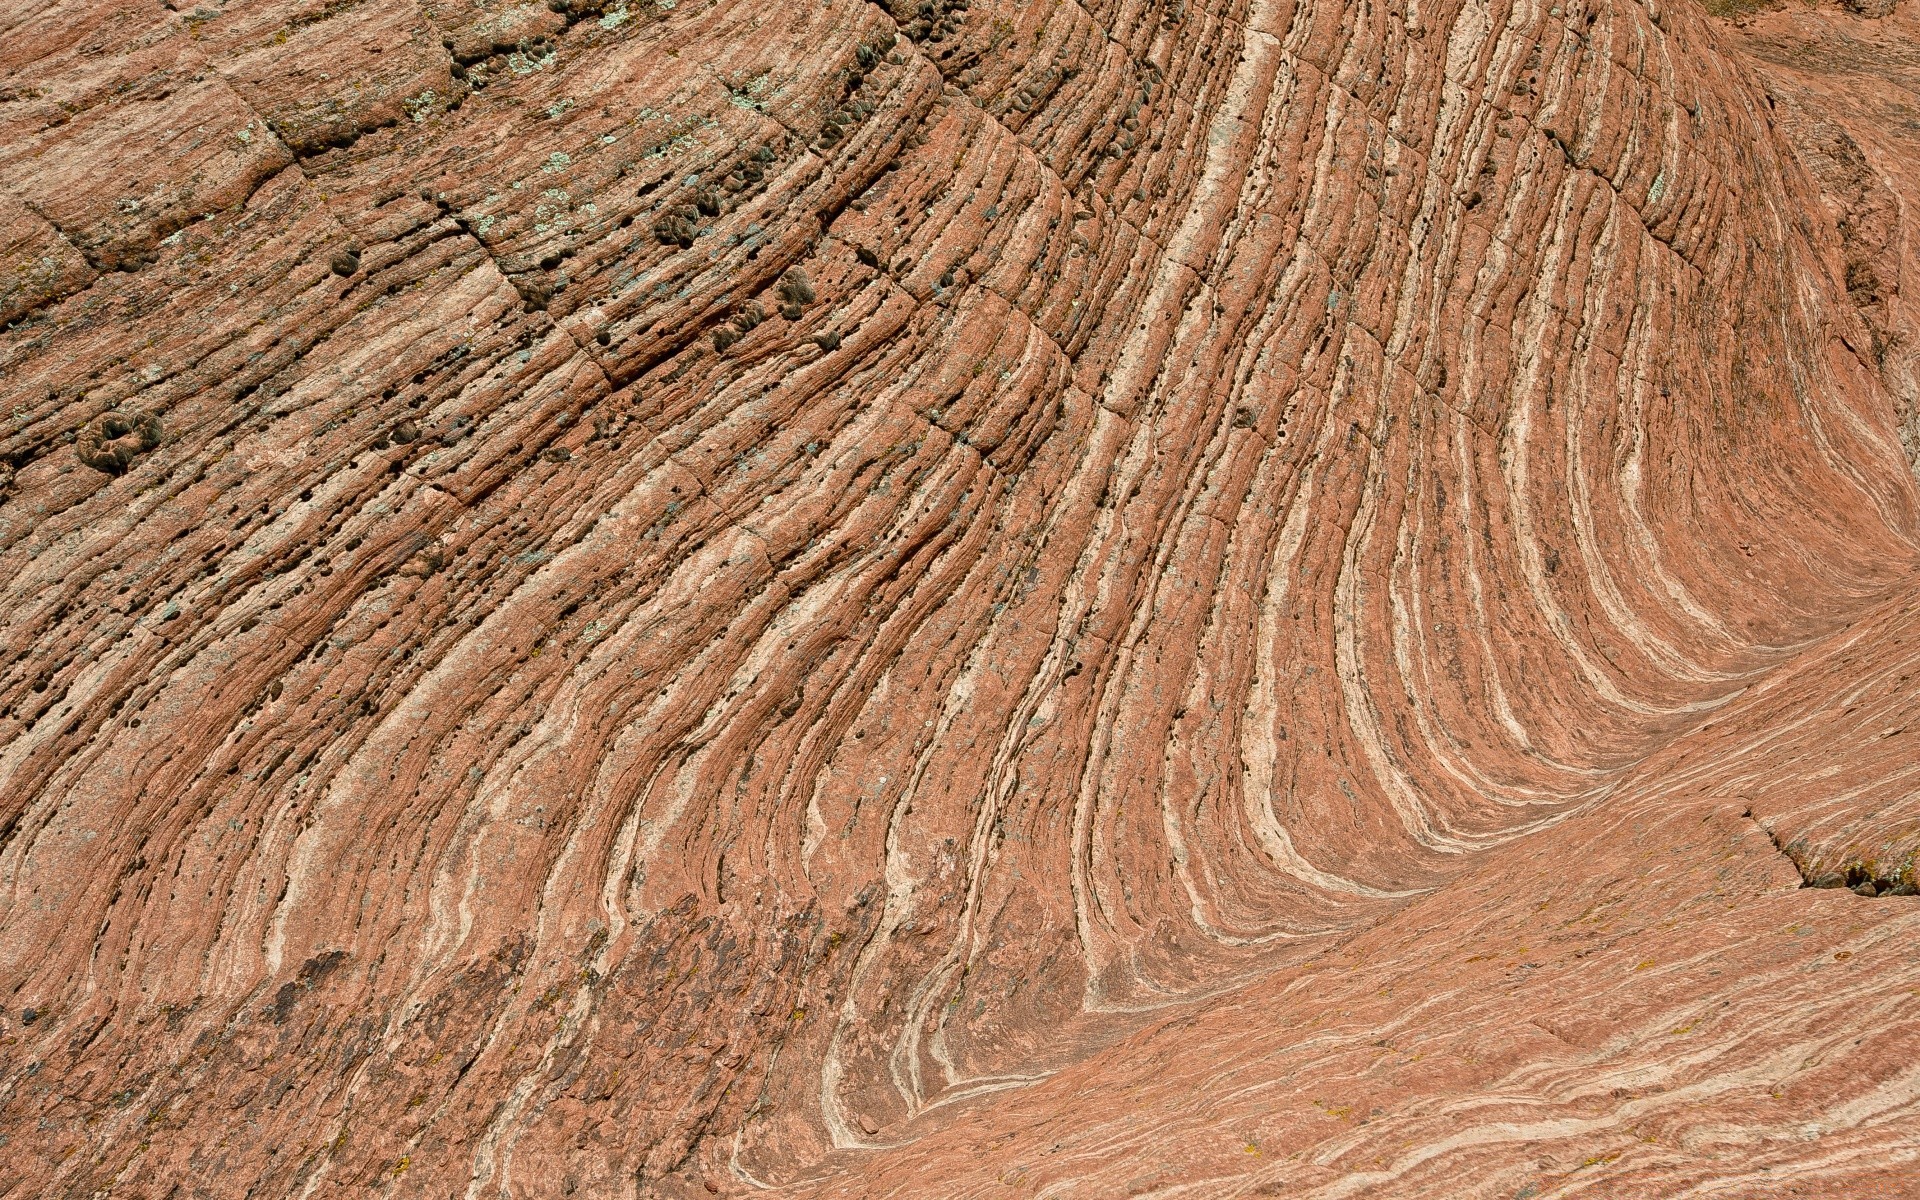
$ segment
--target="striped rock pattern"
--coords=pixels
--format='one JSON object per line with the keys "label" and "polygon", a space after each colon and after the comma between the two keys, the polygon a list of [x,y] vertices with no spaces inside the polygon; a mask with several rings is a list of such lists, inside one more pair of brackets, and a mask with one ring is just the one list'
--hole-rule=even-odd
{"label": "striped rock pattern", "polygon": [[1891,317],[1857,293],[1860,244],[1805,136],[1697,9],[1629,0],[1141,3],[368,0],[355,4],[60,0],[0,17],[0,580],[0,1195],[401,1196],[1666,1194],[1895,1189],[1919,1147],[1915,613],[1920,522]]}

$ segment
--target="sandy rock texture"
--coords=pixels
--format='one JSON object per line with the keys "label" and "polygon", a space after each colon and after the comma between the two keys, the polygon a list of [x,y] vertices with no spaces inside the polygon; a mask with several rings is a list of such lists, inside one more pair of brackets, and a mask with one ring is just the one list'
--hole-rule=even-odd
{"label": "sandy rock texture", "polygon": [[1920,197],[1920,4],[1867,0],[1863,4],[1811,7],[1786,5],[1746,15],[1720,33],[1752,63],[1782,130],[1815,180],[1823,207],[1841,235],[1848,293],[1868,325],[1871,352],[1894,392],[1902,436],[1911,458],[1920,458],[1920,249],[1915,223]]}
{"label": "sandy rock texture", "polygon": [[832,0],[797,6],[722,0],[49,0],[0,13],[0,1196],[1908,1196],[1920,1171],[1920,493],[1916,487],[1914,6],[1711,15],[1690,3],[1293,0]]}

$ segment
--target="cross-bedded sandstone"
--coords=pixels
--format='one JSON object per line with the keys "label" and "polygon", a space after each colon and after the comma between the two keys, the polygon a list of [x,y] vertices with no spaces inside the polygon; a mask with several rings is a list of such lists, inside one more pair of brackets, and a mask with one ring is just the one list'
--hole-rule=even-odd
{"label": "cross-bedded sandstone", "polygon": [[1882,183],[1735,54],[1697,8],[1639,3],[895,3],[63,3],[13,18],[0,58],[0,567],[1,1158],[16,1194],[328,1195],[1074,1194],[1664,1194],[1785,1179],[1854,1192],[1915,1155],[1913,900],[1916,827],[1910,628],[1915,552],[1903,177]]}

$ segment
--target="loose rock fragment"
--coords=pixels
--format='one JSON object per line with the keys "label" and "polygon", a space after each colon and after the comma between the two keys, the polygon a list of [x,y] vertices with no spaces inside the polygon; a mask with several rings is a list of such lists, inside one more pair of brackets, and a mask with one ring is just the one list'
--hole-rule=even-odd
{"label": "loose rock fragment", "polygon": [[111,410],[89,424],[81,433],[76,443],[78,458],[86,465],[111,475],[123,475],[135,458],[156,448],[162,441],[163,429],[159,416],[149,413],[128,414]]}
{"label": "loose rock fragment", "polygon": [[697,230],[694,222],[699,210],[689,207],[673,209],[653,223],[653,230],[657,239],[663,244],[676,245],[683,249],[691,248],[697,235]]}
{"label": "loose rock fragment", "polygon": [[783,276],[778,289],[778,294],[782,302],[804,306],[813,303],[816,297],[811,281],[804,270],[797,266],[788,270]]}

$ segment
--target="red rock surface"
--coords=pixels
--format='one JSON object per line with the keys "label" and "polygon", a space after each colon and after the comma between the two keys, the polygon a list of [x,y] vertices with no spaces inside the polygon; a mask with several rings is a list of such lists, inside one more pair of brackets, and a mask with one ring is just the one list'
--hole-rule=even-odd
{"label": "red rock surface", "polygon": [[608,4],[70,0],[0,13],[0,629],[0,1196],[417,1196],[1916,1196],[1919,1173],[1920,521],[1912,11],[1774,10],[1720,23],[1687,4],[1034,3]]}

